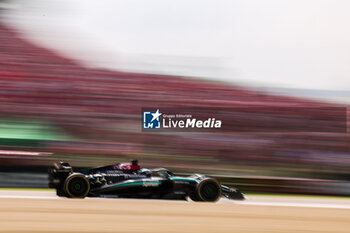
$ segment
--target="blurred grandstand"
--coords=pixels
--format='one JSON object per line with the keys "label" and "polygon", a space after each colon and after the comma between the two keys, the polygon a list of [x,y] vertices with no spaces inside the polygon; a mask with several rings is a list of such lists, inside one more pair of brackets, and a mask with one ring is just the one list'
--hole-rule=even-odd
{"label": "blurred grandstand", "polygon": [[[259,125],[260,129],[244,131],[240,130],[233,118],[244,119],[249,116],[249,111],[234,115],[234,108],[267,108],[290,107],[296,115],[289,122],[291,127],[303,116],[304,121],[311,112],[303,112],[307,109],[316,109],[308,119],[319,118],[322,126],[322,119],[328,119],[338,114],[333,110],[341,106],[298,98],[272,95],[246,89],[242,87],[195,80],[181,77],[119,72],[84,67],[72,60],[62,57],[51,51],[39,47],[26,41],[15,31],[0,22],[0,120],[0,145],[4,153],[0,153],[0,162],[2,166],[24,166],[29,165],[46,166],[57,160],[69,160],[73,165],[93,166],[135,158],[141,160],[144,166],[165,166],[180,172],[187,172],[194,169],[207,173],[226,175],[259,175],[339,179],[349,179],[350,157],[350,138],[346,130],[345,121],[339,122],[342,130],[322,130],[325,132],[314,132],[310,130],[303,132],[271,130],[271,126]],[[224,131],[201,133],[197,132],[183,133],[173,132],[151,133],[141,132],[141,107],[168,108],[199,108],[210,113],[213,108],[222,110],[218,113],[226,126]],[[10,151],[48,152],[53,154],[33,154],[9,153]],[[257,115],[256,122],[260,120]]]}

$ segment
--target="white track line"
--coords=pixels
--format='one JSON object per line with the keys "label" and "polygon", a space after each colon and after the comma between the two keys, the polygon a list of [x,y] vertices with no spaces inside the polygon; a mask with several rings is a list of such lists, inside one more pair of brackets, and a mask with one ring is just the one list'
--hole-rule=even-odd
{"label": "white track line", "polygon": [[[262,206],[266,206],[289,207],[293,207],[316,208],[322,208],[345,209],[350,209],[350,204],[336,204],[316,203],[312,203],[282,202],[278,201],[274,202],[268,201],[252,201],[248,200],[242,201],[233,201],[226,199],[222,199],[218,202],[221,204],[234,204],[243,205]],[[16,194],[12,195],[4,194],[0,192],[0,198],[23,199],[64,199],[66,198],[62,198],[52,195],[53,196],[47,195],[28,195],[24,192],[17,191]],[[108,198],[108,200],[114,200],[109,198]],[[96,198],[91,198],[94,199],[98,199]],[[155,200],[150,200],[153,201],[157,201]],[[145,200],[147,199],[142,199]],[[160,200],[163,201],[165,200]]]}
{"label": "white track line", "polygon": [[59,197],[51,196],[43,196],[27,195],[0,195],[0,198],[5,198],[22,199],[60,199]]}
{"label": "white track line", "polygon": [[263,201],[259,202],[255,201],[242,201],[238,202],[235,202],[235,204],[246,205],[265,206],[270,206],[289,207],[295,207],[314,208],[324,208],[343,209],[350,209],[350,205],[346,204],[342,205],[343,204],[335,204],[315,203],[302,203],[282,202],[267,202]]}

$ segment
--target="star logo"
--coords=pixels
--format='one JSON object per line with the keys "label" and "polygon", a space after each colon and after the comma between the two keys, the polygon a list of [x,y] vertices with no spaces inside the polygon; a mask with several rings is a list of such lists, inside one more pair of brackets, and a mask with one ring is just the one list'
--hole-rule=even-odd
{"label": "star logo", "polygon": [[162,113],[161,113],[158,108],[157,111],[144,111],[143,114],[143,129],[160,129],[161,127],[161,117]]}
{"label": "star logo", "polygon": [[154,113],[151,113],[151,114],[153,117],[151,121],[152,123],[156,118],[158,122],[159,120],[159,116],[161,116],[161,113],[159,113],[159,109],[156,109],[158,110]]}

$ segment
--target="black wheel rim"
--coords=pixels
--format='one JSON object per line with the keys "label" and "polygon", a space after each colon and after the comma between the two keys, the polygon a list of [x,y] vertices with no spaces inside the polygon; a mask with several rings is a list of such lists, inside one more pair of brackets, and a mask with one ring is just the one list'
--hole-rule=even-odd
{"label": "black wheel rim", "polygon": [[201,189],[201,193],[203,197],[207,200],[216,200],[218,197],[219,191],[218,187],[215,183],[211,182],[204,183]]}

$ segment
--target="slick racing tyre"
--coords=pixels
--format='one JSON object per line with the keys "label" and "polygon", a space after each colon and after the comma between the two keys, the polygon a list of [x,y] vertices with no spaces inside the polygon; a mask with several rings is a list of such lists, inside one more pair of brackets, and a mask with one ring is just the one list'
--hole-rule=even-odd
{"label": "slick racing tyre", "polygon": [[63,189],[59,188],[57,189],[56,190],[56,195],[60,197],[65,197],[66,195],[66,194]]}
{"label": "slick racing tyre", "polygon": [[197,196],[196,192],[193,192],[189,194],[190,199],[193,201],[199,201],[198,196],[197,198],[198,194]]}
{"label": "slick racing tyre", "polygon": [[66,193],[67,197],[74,198],[83,198],[87,196],[90,190],[90,184],[88,180],[83,174],[79,173],[73,173],[66,178],[64,185],[64,192]]}
{"label": "slick racing tyre", "polygon": [[193,198],[190,196],[192,200],[199,201],[210,202],[214,202],[218,200],[221,197],[222,193],[221,186],[217,180],[210,178],[206,178],[202,180],[197,184],[196,190],[194,194]]}

